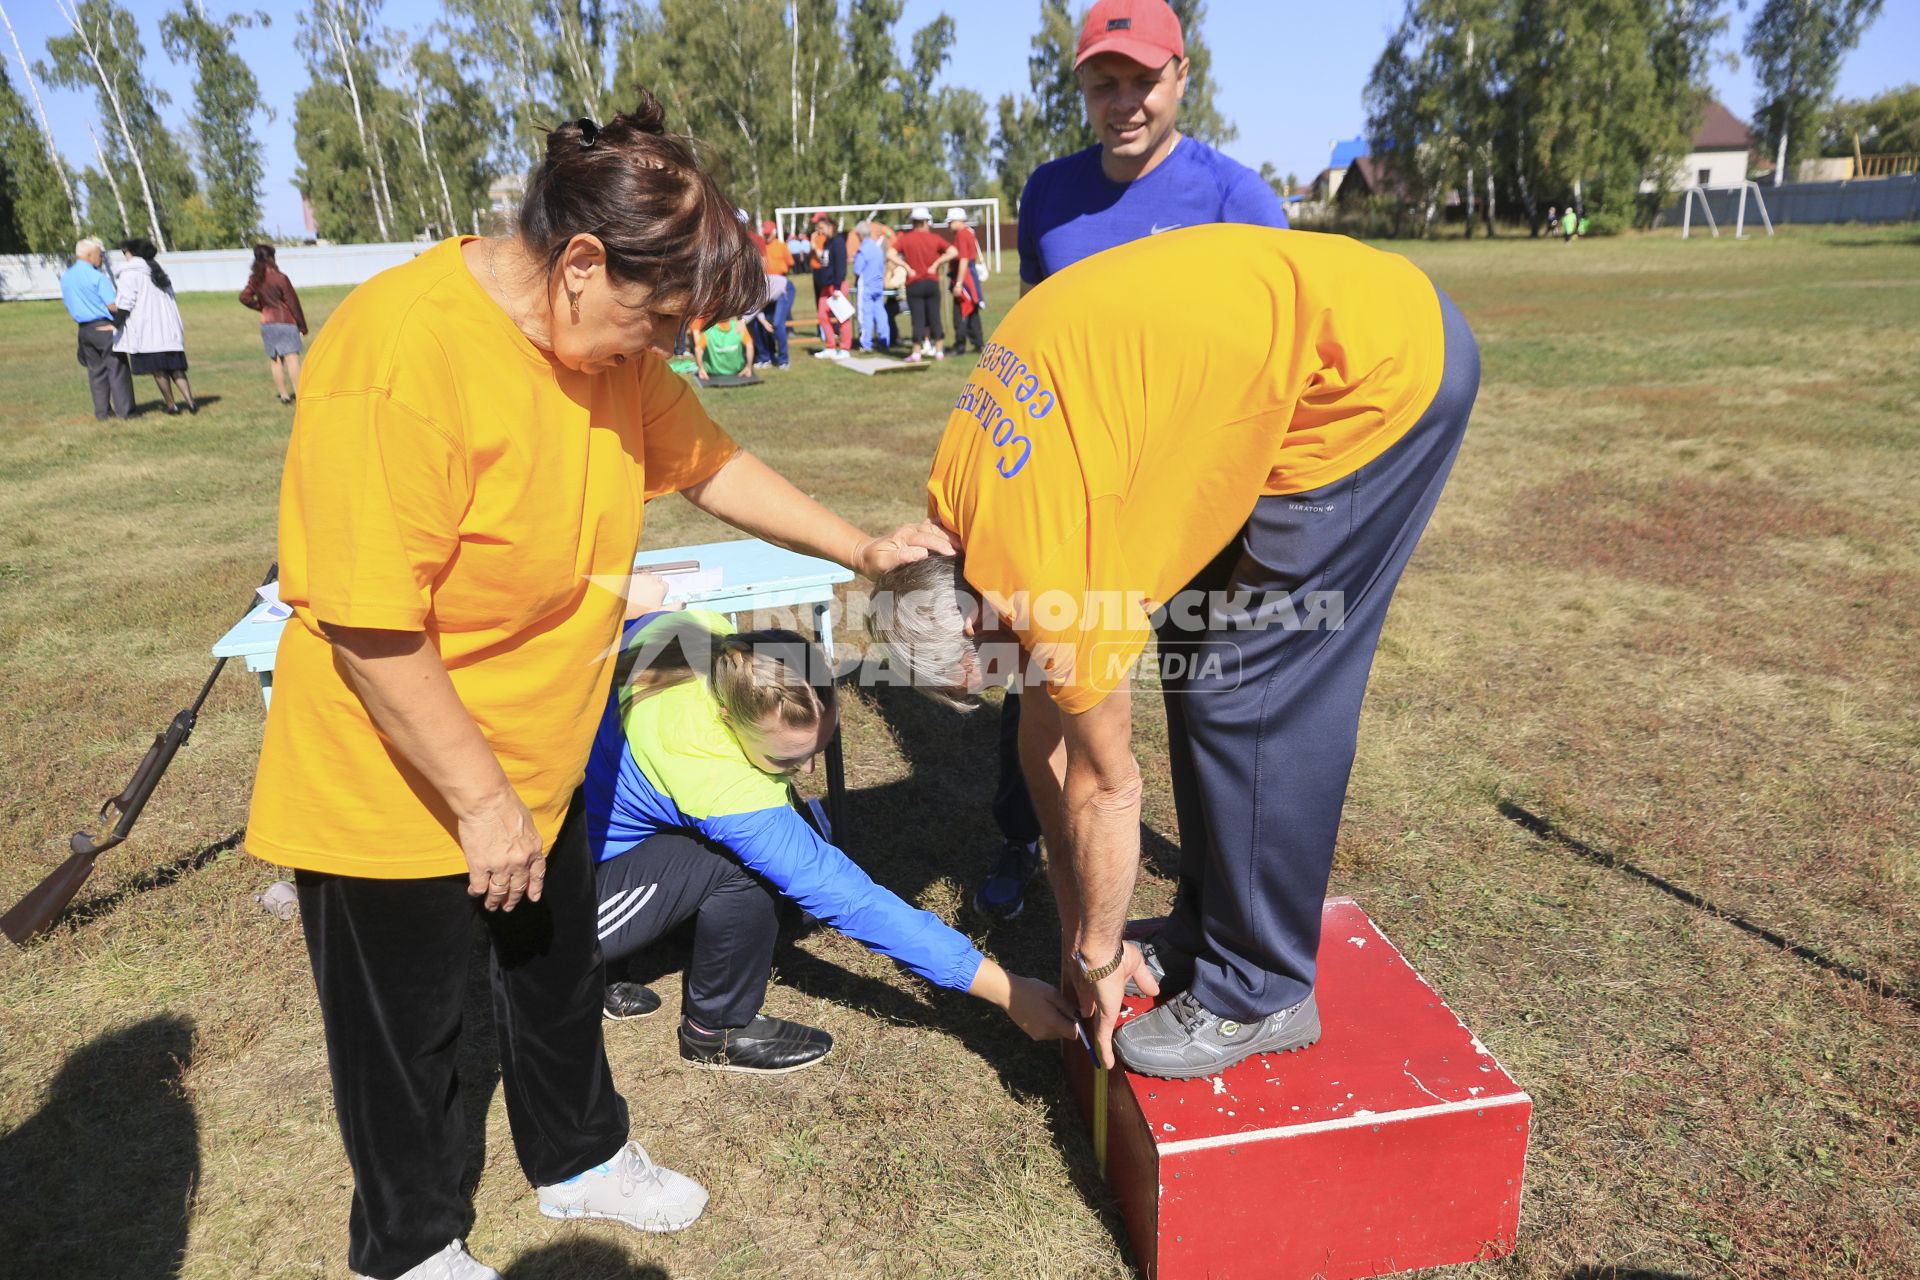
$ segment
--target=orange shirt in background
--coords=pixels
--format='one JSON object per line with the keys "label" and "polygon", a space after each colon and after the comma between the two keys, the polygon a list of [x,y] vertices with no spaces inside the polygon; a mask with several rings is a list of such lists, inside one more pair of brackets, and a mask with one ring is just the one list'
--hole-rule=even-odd
{"label": "orange shirt in background", "polygon": [[277,865],[374,878],[416,878],[466,872],[452,817],[431,787],[386,744],[337,664],[323,625],[422,631],[445,664],[458,694],[550,845],[578,784],[606,699],[645,500],[699,483],[732,457],[737,447],[706,415],[690,385],[651,355],[594,376],[566,370],[527,340],[472,276],[454,239],[357,287],[329,319],[304,364],[299,405],[280,488],[280,597],[296,611],[284,629],[247,830],[248,851]]}
{"label": "orange shirt in background", "polygon": [[764,252],[765,270],[769,275],[786,275],[793,269],[794,257],[783,240],[775,238],[767,241]]}
{"label": "orange shirt in background", "polygon": [[1149,609],[1168,602],[1238,534],[1262,495],[1302,493],[1347,476],[1384,452],[1416,422],[1438,391],[1444,360],[1442,317],[1434,285],[1408,261],[1344,237],[1222,223],[1169,232],[1106,250],[1049,277],[1013,306],[969,375],[938,447],[928,484],[930,512],[958,534],[965,550],[965,576],[1013,625],[1025,649],[1044,665],[1055,701],[1072,714],[1089,710],[1121,683],[1150,637]]}

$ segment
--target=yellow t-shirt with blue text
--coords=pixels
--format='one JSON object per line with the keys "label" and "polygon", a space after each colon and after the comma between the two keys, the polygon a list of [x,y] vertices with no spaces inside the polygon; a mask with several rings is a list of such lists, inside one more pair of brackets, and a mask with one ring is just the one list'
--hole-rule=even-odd
{"label": "yellow t-shirt with blue text", "polygon": [[1343,237],[1224,223],[1169,232],[1095,254],[1048,278],[1012,307],[962,389],[939,446],[928,483],[930,512],[960,537],[968,583],[1011,620],[1024,648],[1044,665],[1049,690],[1063,710],[1084,713],[1120,685],[1151,635],[1147,613],[1185,586],[1241,530],[1261,496],[1303,493],[1345,478],[1390,448],[1427,409],[1439,387],[1445,357],[1440,306],[1434,285],[1407,260]]}
{"label": "yellow t-shirt with blue text", "polygon": [[328,320],[307,357],[280,492],[280,597],[295,610],[283,631],[247,830],[248,851],[283,866],[372,878],[417,878],[465,872],[455,819],[431,784],[393,749],[344,675],[324,630],[327,625],[422,632],[447,669],[453,686],[549,846],[559,830],[606,704],[645,501],[704,481],[735,455],[736,445],[708,418],[692,388],[651,354],[594,375],[568,370],[527,340],[467,270],[458,240],[449,240],[355,288]]}

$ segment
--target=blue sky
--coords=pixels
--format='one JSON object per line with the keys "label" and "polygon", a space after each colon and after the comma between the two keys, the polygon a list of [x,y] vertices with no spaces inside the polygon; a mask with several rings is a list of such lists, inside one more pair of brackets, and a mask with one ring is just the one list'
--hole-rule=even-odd
{"label": "blue sky", "polygon": [[[1265,160],[1308,179],[1324,165],[1330,141],[1362,131],[1361,93],[1373,62],[1403,8],[1400,0],[1343,0],[1338,5],[1292,0],[1211,0],[1204,36],[1212,47],[1219,102],[1241,133],[1228,152],[1254,168]],[[956,19],[957,43],[947,77],[993,98],[1026,87],[1028,43],[1037,24],[1038,0],[908,0],[900,29],[903,46],[911,32],[945,10]],[[265,219],[270,230],[292,233],[300,227],[299,199],[290,184],[295,165],[291,104],[308,77],[293,44],[299,0],[278,7],[273,28],[241,33],[241,51],[253,66],[274,119],[259,124],[267,145]],[[1840,92],[1858,98],[1920,77],[1920,0],[1887,0],[1882,14],[1842,69]],[[174,0],[133,0],[128,6],[140,22],[150,75],[174,100],[164,113],[171,123],[180,124],[191,101],[191,72],[168,61],[161,50],[157,22]],[[57,140],[77,167],[93,161],[86,126],[94,120],[92,96],[41,84]],[[65,29],[48,0],[12,0],[6,6],[30,59],[43,59],[45,39]],[[1717,93],[1736,115],[1749,119],[1755,95],[1750,72],[1721,66],[1712,75]],[[390,26],[420,29],[439,16],[438,5],[421,0],[388,0],[380,20]],[[1749,15],[1736,10],[1722,49],[1734,54]],[[216,15],[240,8],[227,0],[207,0]],[[18,80],[10,45],[1,50]]]}

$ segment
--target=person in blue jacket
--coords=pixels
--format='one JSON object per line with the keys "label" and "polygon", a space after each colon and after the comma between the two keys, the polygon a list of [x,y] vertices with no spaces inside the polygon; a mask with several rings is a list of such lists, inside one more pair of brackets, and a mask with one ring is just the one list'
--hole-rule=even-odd
{"label": "person in blue jacket", "polygon": [[[1033,1039],[1067,1038],[1077,1034],[1073,1008],[1055,985],[1006,972],[945,922],[884,889],[814,829],[797,806],[791,781],[830,740],[837,726],[837,695],[821,651],[794,631],[737,632],[719,614],[689,611],[646,615],[629,625],[621,669],[591,752],[585,784],[589,839],[597,861],[600,947],[609,963],[637,953],[686,920],[696,918],[678,1037],[682,1060],[695,1067],[767,1074],[799,1070],[824,1058],[833,1042],[825,1031],[761,1014],[777,932],[775,893],[939,986],[967,991],[1000,1007]],[[608,987],[608,1017],[643,1017],[659,1008],[657,995],[626,982]]]}

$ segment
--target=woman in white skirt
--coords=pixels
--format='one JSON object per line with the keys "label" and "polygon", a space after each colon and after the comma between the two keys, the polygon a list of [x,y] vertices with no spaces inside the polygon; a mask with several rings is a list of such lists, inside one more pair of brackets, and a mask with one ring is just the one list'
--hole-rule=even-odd
{"label": "woman in white skirt", "polygon": [[127,312],[127,321],[114,345],[114,350],[129,356],[132,374],[151,373],[162,395],[168,415],[180,413],[173,384],[178,384],[180,397],[189,413],[198,412],[188,383],[183,322],[168,275],[156,260],[157,250],[150,240],[136,236],[121,243],[124,262],[117,276],[118,292],[115,307]]}

